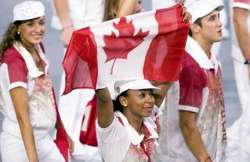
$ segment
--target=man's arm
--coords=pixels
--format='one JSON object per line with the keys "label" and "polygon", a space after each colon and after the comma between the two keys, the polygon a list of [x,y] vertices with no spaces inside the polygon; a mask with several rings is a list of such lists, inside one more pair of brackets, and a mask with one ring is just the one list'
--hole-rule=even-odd
{"label": "man's arm", "polygon": [[244,56],[246,60],[250,60],[250,34],[248,30],[248,25],[247,23],[249,12],[248,10],[241,8],[235,7],[233,10],[233,20],[235,31],[239,44],[239,45]]}
{"label": "man's arm", "polygon": [[70,17],[70,12],[68,2],[67,0],[53,0],[56,12],[62,26],[62,29],[61,38],[65,46],[67,46],[70,40],[73,30],[73,26],[72,21]]}
{"label": "man's arm", "polygon": [[196,113],[187,111],[179,111],[180,123],[180,128],[182,132],[183,136],[188,147],[193,154],[197,159],[200,162],[212,162],[206,149],[204,145],[202,140],[201,135],[196,125],[195,119]]}

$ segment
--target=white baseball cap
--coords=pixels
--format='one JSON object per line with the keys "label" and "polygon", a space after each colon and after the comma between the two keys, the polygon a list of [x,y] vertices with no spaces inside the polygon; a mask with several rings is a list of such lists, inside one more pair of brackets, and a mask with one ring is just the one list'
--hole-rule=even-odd
{"label": "white baseball cap", "polygon": [[159,88],[152,85],[148,80],[139,79],[137,80],[124,80],[116,81],[114,86],[115,94],[115,98],[116,98],[122,93],[130,89],[133,90],[150,89],[159,89]]}
{"label": "white baseball cap", "polygon": [[43,4],[39,1],[24,1],[20,3],[19,3],[14,6],[13,13],[13,21],[11,22],[20,21],[28,20],[44,16],[45,14],[45,8]]}
{"label": "white baseball cap", "polygon": [[192,23],[194,23],[197,19],[205,16],[209,14],[215,10],[215,9],[222,10],[224,7],[220,0],[188,0],[186,3],[187,10],[192,16]]}

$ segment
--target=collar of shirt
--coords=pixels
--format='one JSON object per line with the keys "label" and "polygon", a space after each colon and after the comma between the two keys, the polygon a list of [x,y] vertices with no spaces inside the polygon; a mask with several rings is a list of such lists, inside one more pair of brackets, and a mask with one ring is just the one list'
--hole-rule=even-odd
{"label": "collar of shirt", "polygon": [[215,69],[216,72],[219,66],[220,66],[220,62],[216,59],[215,55],[211,54],[211,59],[209,59],[204,51],[200,46],[193,38],[189,37],[188,37],[185,49],[200,66],[200,67],[205,69],[207,70],[211,69]]}
{"label": "collar of shirt", "polygon": [[[131,143],[134,145],[138,145],[142,143],[140,142],[142,142],[144,138],[144,134],[139,134],[128,122],[127,118],[120,112],[116,112],[116,116],[120,118],[122,120],[122,124],[123,124],[130,137],[131,141]],[[150,134],[149,138],[151,139],[152,138],[157,139],[158,137],[158,135],[155,129],[154,128],[154,127],[150,121],[150,119],[149,118],[145,118],[143,122],[143,123],[148,129],[150,133]]]}
{"label": "collar of shirt", "polygon": [[[31,55],[20,43],[16,42],[15,44],[14,42],[14,46],[16,49],[20,54],[23,58],[27,67],[29,74],[29,76],[33,79],[38,77],[44,74],[44,72],[40,71],[38,67],[36,65]],[[45,69],[45,73],[46,75],[48,70],[48,66],[49,64],[47,59],[46,59],[42,49],[41,49],[40,45],[37,45],[36,47],[40,57],[45,63],[46,65]]]}

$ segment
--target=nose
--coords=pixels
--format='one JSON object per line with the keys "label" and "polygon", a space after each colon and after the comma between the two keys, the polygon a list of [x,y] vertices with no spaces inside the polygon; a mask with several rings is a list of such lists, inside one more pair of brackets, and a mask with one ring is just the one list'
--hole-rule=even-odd
{"label": "nose", "polygon": [[146,100],[147,99],[146,101],[149,103],[154,103],[155,99],[154,101],[154,98],[152,94],[147,94]]}
{"label": "nose", "polygon": [[34,27],[34,30],[39,33],[42,33],[43,34],[45,30],[45,25],[37,23],[36,24]]}

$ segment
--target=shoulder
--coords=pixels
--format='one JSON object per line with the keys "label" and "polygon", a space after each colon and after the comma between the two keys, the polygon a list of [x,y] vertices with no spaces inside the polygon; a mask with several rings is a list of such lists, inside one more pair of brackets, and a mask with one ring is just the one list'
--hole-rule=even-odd
{"label": "shoulder", "polygon": [[205,87],[207,83],[207,77],[205,72],[196,61],[192,57],[192,56],[187,53],[184,56],[183,62],[182,65],[182,70],[180,75],[179,82],[183,87],[183,85],[188,86],[186,85],[192,86],[190,85],[197,87],[195,86],[201,87]]}
{"label": "shoulder", "polygon": [[17,63],[21,63],[25,64],[25,61],[24,60],[18,51],[13,47],[13,46],[9,48],[4,52],[3,63],[6,63],[7,65],[13,63],[13,62]]}

